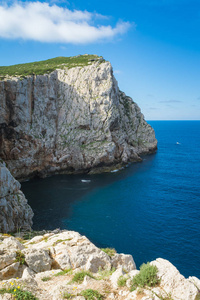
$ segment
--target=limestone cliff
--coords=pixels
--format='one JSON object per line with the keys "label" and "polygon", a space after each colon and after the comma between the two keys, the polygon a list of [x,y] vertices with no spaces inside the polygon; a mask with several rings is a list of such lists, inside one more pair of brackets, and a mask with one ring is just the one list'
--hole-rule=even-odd
{"label": "limestone cliff", "polygon": [[3,162],[0,162],[0,232],[11,232],[23,230],[27,230],[31,229],[33,213],[32,209],[30,208],[24,195],[20,190],[21,186],[19,182],[15,180]]}
{"label": "limestone cliff", "polygon": [[112,65],[108,62],[104,62],[101,58],[97,57],[85,66],[65,67],[61,69],[57,69],[46,75],[29,75],[24,78],[16,77],[5,78],[0,83],[0,157],[6,162],[11,173],[17,178],[23,178],[35,175],[43,176],[50,173],[65,172],[88,172],[99,168],[124,164],[128,162],[141,160],[139,155],[154,151],[157,146],[154,131],[146,122],[139,108],[136,103],[119,90],[117,82],[113,75]]}

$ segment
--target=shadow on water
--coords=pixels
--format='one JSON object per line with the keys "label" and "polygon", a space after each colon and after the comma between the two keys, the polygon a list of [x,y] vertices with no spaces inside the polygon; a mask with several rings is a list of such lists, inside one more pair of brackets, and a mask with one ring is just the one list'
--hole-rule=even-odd
{"label": "shadow on water", "polygon": [[155,154],[150,155],[145,157],[143,163],[139,163],[131,164],[123,169],[115,172],[91,175],[84,174],[72,175],[56,175],[45,178],[35,178],[22,183],[22,190],[26,196],[27,199],[34,212],[33,225],[33,230],[40,230],[47,229],[51,230],[56,228],[67,229],[61,220],[66,219],[70,219],[73,213],[73,204],[81,201],[94,190],[98,190],[117,181],[123,180],[129,176],[133,176],[138,170],[150,167],[150,166],[153,161]]}

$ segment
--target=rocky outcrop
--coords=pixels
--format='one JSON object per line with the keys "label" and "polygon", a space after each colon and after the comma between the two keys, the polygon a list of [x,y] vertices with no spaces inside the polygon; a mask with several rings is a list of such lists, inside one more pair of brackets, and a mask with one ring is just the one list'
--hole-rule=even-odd
{"label": "rocky outcrop", "polygon": [[139,108],[136,103],[119,90],[117,82],[113,75],[111,63],[96,59],[89,65],[56,70],[47,75],[38,75],[28,76],[23,79],[18,77],[6,79],[0,82],[0,156],[7,164],[9,169],[15,178],[23,178],[36,175],[43,176],[51,173],[66,172],[70,173],[77,172],[89,172],[112,166],[119,166],[128,162],[141,160],[140,154],[149,153],[156,149],[157,143],[153,129],[146,122]]}
{"label": "rocky outcrop", "polygon": [[[132,291],[130,289],[132,280],[139,272],[136,268],[134,261],[131,255],[119,254],[115,254],[111,257],[93,244],[85,237],[76,232],[70,231],[61,231],[57,230],[33,238],[27,241],[0,234],[0,292],[0,299],[10,299],[9,289],[19,289],[30,292],[40,300],[52,300],[71,299],[82,300],[86,299],[145,300],[200,300],[200,280],[195,277],[184,278],[178,271],[169,261],[160,258],[150,263],[157,267],[159,283],[152,287],[139,287]],[[89,291],[91,297],[95,291],[104,297],[93,298],[84,297],[84,292]]]}
{"label": "rocky outcrop", "polygon": [[19,182],[15,180],[3,162],[0,162],[0,232],[13,232],[21,230],[30,230],[32,223],[33,212],[28,204],[26,199],[24,195],[20,189],[21,186]]}

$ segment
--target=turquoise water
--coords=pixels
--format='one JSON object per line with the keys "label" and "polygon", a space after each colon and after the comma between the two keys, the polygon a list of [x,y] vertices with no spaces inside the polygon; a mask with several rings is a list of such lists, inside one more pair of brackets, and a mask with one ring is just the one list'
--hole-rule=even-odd
{"label": "turquoise water", "polygon": [[[79,175],[75,176],[63,175],[54,176],[43,179],[35,179],[22,184],[22,188],[29,201],[35,213],[34,222],[34,229],[51,229],[58,228],[74,230],[84,234],[98,246],[103,247],[113,247],[119,252],[132,254],[138,268],[144,262],[150,261],[160,257],[167,259],[173,263],[185,277],[192,275],[200,277],[200,149],[200,121],[151,121],[150,123],[155,130],[158,141],[158,150],[156,154],[144,157],[143,163],[133,164],[119,172],[99,175]],[[91,180],[84,183],[80,180]]]}

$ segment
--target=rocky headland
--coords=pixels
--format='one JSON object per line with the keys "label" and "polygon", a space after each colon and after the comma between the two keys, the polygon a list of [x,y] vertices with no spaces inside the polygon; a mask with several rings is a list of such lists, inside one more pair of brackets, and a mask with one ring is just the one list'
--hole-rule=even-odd
{"label": "rocky headland", "polygon": [[[157,149],[157,142],[154,131],[150,125],[146,123],[138,105],[129,97],[119,90],[117,82],[114,76],[111,64],[100,57],[93,55],[85,55],[77,57],[57,59],[60,63],[51,70],[50,66],[55,59],[43,62],[8,67],[8,75],[1,76],[0,87],[0,156],[6,163],[13,176],[18,179],[22,179],[33,176],[44,176],[57,173],[100,172],[125,165],[129,162],[142,160],[140,155],[153,152]],[[38,71],[40,64],[47,67]],[[28,73],[30,66],[32,71]],[[15,72],[11,72],[14,68]]]}

